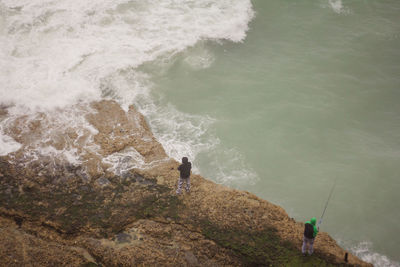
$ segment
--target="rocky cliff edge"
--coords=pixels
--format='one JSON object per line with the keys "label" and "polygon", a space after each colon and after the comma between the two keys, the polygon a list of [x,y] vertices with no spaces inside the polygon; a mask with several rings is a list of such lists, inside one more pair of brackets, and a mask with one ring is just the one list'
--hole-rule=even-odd
{"label": "rocky cliff edge", "polygon": [[167,156],[163,148],[154,138],[142,115],[132,107],[126,112],[115,101],[100,101],[87,106],[76,106],[74,111],[84,115],[84,126],[65,126],[60,118],[69,114],[62,111],[56,116],[45,113],[9,118],[5,107],[0,113],[0,120],[9,120],[5,133],[23,145],[19,150],[0,158],[0,257],[0,266],[236,266],[371,266],[349,253],[348,262],[344,261],[345,252],[327,233],[321,232],[315,240],[315,254],[310,257],[303,257],[300,251],[304,224],[291,219],[282,208],[245,191],[236,190],[211,182],[198,175],[192,175],[192,192],[178,197],[175,193],[178,175],[177,167],[179,163]]}

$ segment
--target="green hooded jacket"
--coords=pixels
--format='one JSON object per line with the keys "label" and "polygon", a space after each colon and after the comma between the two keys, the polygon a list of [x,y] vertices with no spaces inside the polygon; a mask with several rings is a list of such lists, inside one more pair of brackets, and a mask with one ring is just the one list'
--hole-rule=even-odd
{"label": "green hooded jacket", "polygon": [[314,216],[312,219],[311,217],[311,220],[306,222],[306,224],[308,223],[312,225],[313,225],[314,232],[313,235],[314,239],[316,237],[318,233],[318,229],[316,225],[317,220],[316,219]]}

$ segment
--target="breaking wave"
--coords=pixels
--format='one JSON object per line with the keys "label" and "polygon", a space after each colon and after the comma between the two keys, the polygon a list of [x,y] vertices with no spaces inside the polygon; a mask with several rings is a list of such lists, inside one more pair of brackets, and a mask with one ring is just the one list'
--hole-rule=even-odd
{"label": "breaking wave", "polygon": [[390,259],[386,256],[373,251],[371,242],[362,242],[357,245],[353,247],[351,249],[354,254],[363,260],[372,264],[377,267],[399,267],[400,263],[394,261]]}
{"label": "breaking wave", "polygon": [[[65,129],[80,127],[86,128],[84,116],[87,109],[83,108],[76,112],[71,111],[76,104],[83,105],[102,99],[116,99],[125,109],[133,103],[147,118],[155,135],[165,148],[169,156],[178,159],[183,155],[189,156],[193,161],[199,153],[211,151],[219,144],[218,138],[208,132],[214,118],[184,114],[172,106],[157,99],[151,94],[153,87],[151,80],[153,74],[166,72],[178,54],[183,53],[200,42],[207,40],[240,42],[245,38],[249,23],[254,15],[250,0],[210,0],[200,1],[178,0],[161,1],[146,0],[86,1],[52,0],[24,0],[20,1],[0,0],[0,19],[0,66],[0,104],[7,107],[7,116],[0,120],[1,147],[0,154],[4,155],[20,149],[21,145],[6,134],[11,129],[7,129],[18,117],[28,115],[25,119],[36,118],[42,112],[51,113],[52,124],[57,124],[57,115],[60,123]],[[207,50],[194,48],[186,57],[185,62],[194,69],[208,68],[214,62],[214,56]],[[42,154],[62,157],[75,164],[80,162],[79,151],[61,150],[51,146],[31,147],[29,153],[36,149]],[[125,156],[123,152],[105,160],[110,163],[115,163],[114,170],[118,169],[121,163],[117,157],[130,157],[137,158],[135,153],[128,151]],[[226,176],[219,182],[225,182],[243,167],[238,164],[233,164],[239,166],[230,173],[220,170],[214,177]],[[46,138],[55,139],[56,130],[50,128]],[[153,68],[144,71],[139,69],[150,62]],[[65,114],[69,114],[69,118],[65,121]],[[235,159],[241,156],[236,153]]]}

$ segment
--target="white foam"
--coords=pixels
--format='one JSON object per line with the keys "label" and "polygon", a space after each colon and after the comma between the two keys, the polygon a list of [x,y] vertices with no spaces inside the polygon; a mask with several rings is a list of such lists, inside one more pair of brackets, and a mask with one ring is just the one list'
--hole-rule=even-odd
{"label": "white foam", "polygon": [[362,242],[357,245],[351,248],[351,251],[357,256],[363,260],[372,264],[377,267],[399,267],[400,263],[394,261],[390,259],[386,256],[373,251],[373,247],[371,242]]}
{"label": "white foam", "polygon": [[[258,177],[256,173],[250,167],[246,165],[245,160],[241,154],[236,149],[226,148],[221,144],[220,140],[212,130],[215,119],[208,116],[192,115],[181,112],[170,104],[166,104],[162,99],[155,101],[145,95],[139,95],[134,99],[135,105],[139,110],[148,120],[154,135],[162,144],[168,156],[180,161],[183,156],[188,157],[193,163],[193,169],[195,173],[200,173],[213,180],[218,183],[236,186],[242,184],[251,184],[257,181]],[[208,162],[203,169],[197,165],[205,155]]]}
{"label": "white foam", "polygon": [[[59,159],[70,163],[74,165],[79,165],[81,162],[78,155],[78,150],[75,148],[70,148],[59,150],[52,146],[45,146],[40,148],[40,150],[33,149],[31,150],[34,154],[36,151],[40,151],[40,156],[44,155]],[[38,155],[35,155],[35,160],[37,156]]]}
{"label": "white foam", "polygon": [[350,12],[350,10],[343,5],[342,0],[329,0],[329,5],[334,12],[340,14],[345,14]]}
{"label": "white foam", "polygon": [[164,148],[169,156],[179,161],[184,155],[192,159],[196,158],[197,154],[203,151],[207,151],[215,147],[215,145],[219,143],[219,140],[212,135],[207,133],[211,125],[214,121],[212,118],[204,116],[199,116],[187,114],[181,112],[168,103],[165,107],[162,103],[157,103],[153,102],[149,99],[138,97],[135,102],[140,112],[144,114],[148,119],[154,135],[163,144]]}
{"label": "white foam", "polygon": [[244,159],[242,154],[236,149],[232,148],[215,147],[215,148],[207,153],[207,157],[211,157],[211,163],[209,167],[208,165],[209,170],[203,170],[208,172],[211,177],[218,183],[219,183],[236,187],[253,185],[260,179],[256,173],[251,167],[246,164],[246,160]]}
{"label": "white foam", "polygon": [[[0,39],[1,50],[0,55],[0,98],[2,103],[9,103],[42,109],[67,106],[82,100],[87,101],[98,100],[101,96],[100,83],[111,75],[119,75],[120,70],[133,69],[146,62],[176,54],[204,39],[226,39],[237,42],[243,40],[253,13],[250,0],[192,1],[185,0],[175,1],[130,1],[126,0],[106,1],[101,0],[85,1],[57,0],[43,0],[22,1],[4,0],[1,4],[4,25]],[[122,92],[121,99],[127,94]]]}
{"label": "white foam", "polygon": [[112,171],[113,172],[117,175],[121,175],[130,170],[134,168],[143,168],[145,165],[145,161],[143,156],[132,147],[127,147],[122,151],[114,153],[103,159],[103,162],[111,165],[112,166],[108,168],[108,171]]}
{"label": "white foam", "polygon": [[190,66],[192,68],[196,70],[200,69],[204,69],[210,67],[214,61],[215,59],[214,55],[208,50],[202,46],[198,47],[197,47],[189,52],[185,57],[184,62]]}
{"label": "white foam", "polygon": [[[155,135],[165,148],[169,156],[178,159],[185,155],[194,160],[199,153],[207,153],[214,150],[219,143],[215,135],[209,132],[213,119],[208,117],[188,115],[178,111],[172,106],[161,103],[151,96],[151,72],[146,73],[137,68],[152,61],[159,74],[170,66],[176,55],[184,52],[189,48],[195,48],[186,55],[185,62],[194,69],[203,69],[209,67],[214,61],[213,54],[202,46],[195,46],[205,40],[227,40],[238,42],[244,40],[249,23],[254,14],[250,0],[205,0],[201,1],[183,0],[154,1],[150,0],[118,0],[112,1],[96,0],[88,1],[66,0],[1,0],[0,5],[1,15],[0,46],[0,102],[13,106],[8,113],[16,115],[33,114],[37,111],[47,111],[62,108],[68,110],[77,103],[89,102],[104,98],[116,99],[126,109],[133,102],[149,121]],[[96,150],[89,139],[93,136],[90,127],[81,114],[69,112],[68,118],[61,114],[58,119],[60,124],[66,123],[78,129],[82,126],[81,140],[85,149]],[[126,157],[136,158],[131,150],[124,154],[116,154],[105,160],[113,164],[113,170],[121,169],[121,161]],[[70,147],[57,152],[65,153],[64,158],[74,163],[80,162],[79,153]],[[33,148],[53,156],[55,151],[42,145]],[[230,176],[236,173],[222,170],[214,176]],[[9,147],[16,149],[15,143],[8,139],[3,138]],[[49,139],[57,132],[54,130],[42,138]],[[58,127],[56,119],[51,123],[51,127]],[[243,172],[234,175],[244,176]]]}
{"label": "white foam", "polygon": [[14,139],[6,135],[0,133],[0,156],[4,156],[8,154],[16,151],[20,149],[22,145],[14,140]]}
{"label": "white foam", "polygon": [[[14,134],[18,135],[25,140],[25,147],[24,147],[27,163],[36,159],[40,156],[48,156],[77,165],[81,163],[81,154],[87,151],[96,154],[99,148],[94,142],[94,137],[98,132],[92,125],[88,123],[85,117],[87,113],[93,111],[85,105],[75,105],[68,108],[54,111],[50,113],[41,113],[37,112],[29,113],[21,109],[13,107],[8,109],[9,113],[9,117],[0,123],[0,129],[4,129],[4,134],[12,135]],[[5,147],[9,146],[13,143],[11,139],[5,142]],[[31,123],[36,124],[38,128],[32,130]],[[7,154],[13,152],[12,150],[7,150]],[[15,149],[20,148],[15,145]]]}

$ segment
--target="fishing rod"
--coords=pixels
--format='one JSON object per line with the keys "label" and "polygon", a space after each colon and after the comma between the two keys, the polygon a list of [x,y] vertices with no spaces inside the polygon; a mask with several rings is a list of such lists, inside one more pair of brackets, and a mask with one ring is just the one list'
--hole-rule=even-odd
{"label": "fishing rod", "polygon": [[318,223],[318,229],[322,223],[322,220],[324,215],[327,208],[333,192],[335,188],[337,179],[335,179],[335,181],[332,187],[329,195],[327,200],[322,214]]}

